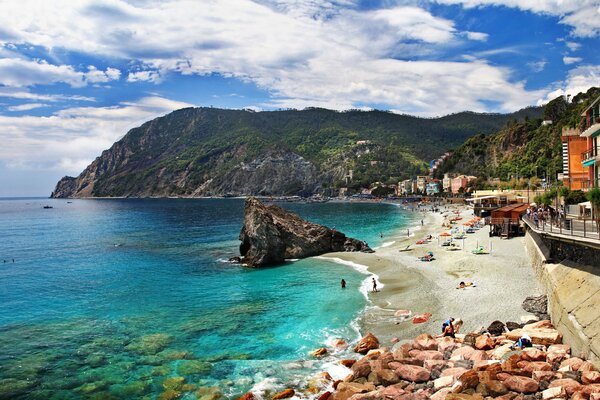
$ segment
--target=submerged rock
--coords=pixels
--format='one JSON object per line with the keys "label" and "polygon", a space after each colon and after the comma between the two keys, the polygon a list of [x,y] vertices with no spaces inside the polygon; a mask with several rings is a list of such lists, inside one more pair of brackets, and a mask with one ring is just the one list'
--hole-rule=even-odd
{"label": "submerged rock", "polygon": [[330,252],[358,251],[365,252],[373,252],[365,242],[347,237],[339,231],[306,221],[295,214],[275,205],[266,205],[254,198],[246,199],[244,223],[239,237],[241,241],[240,252],[243,258],[242,262],[252,267],[280,263],[288,259],[296,259],[319,255]]}

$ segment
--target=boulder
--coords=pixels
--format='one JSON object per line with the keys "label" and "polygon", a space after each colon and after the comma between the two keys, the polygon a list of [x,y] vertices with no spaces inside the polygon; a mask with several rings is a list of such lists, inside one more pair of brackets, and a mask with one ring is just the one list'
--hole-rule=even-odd
{"label": "boulder", "polygon": [[288,388],[272,397],[272,400],[278,400],[292,397],[295,395],[295,391],[293,389],[289,388]]}
{"label": "boulder", "polygon": [[393,399],[406,393],[406,392],[403,387],[403,385],[399,385],[395,384],[397,385],[392,385],[388,386],[380,392],[382,397],[384,398],[388,398]]}
{"label": "boulder", "polygon": [[305,221],[297,215],[275,205],[265,205],[255,198],[251,197],[246,200],[244,215],[244,223],[239,236],[240,242],[240,253],[245,264],[252,267],[282,263],[286,259],[296,259],[319,255],[330,252],[353,251],[373,252],[365,242],[346,237],[343,233],[323,226]]}
{"label": "boulder", "polygon": [[413,343],[413,347],[414,349],[423,350],[437,350],[438,346],[438,342],[431,336],[427,334],[422,334],[416,337]]}
{"label": "boulder", "polygon": [[588,361],[584,361],[580,366],[578,370],[579,371],[583,372],[590,371],[597,371],[597,369],[592,363]]}
{"label": "boulder", "polygon": [[549,388],[557,387],[561,387],[565,389],[566,392],[569,396],[578,391],[582,389],[582,385],[578,382],[572,379],[557,379],[553,381],[549,384]]}
{"label": "boulder", "polygon": [[585,385],[581,387],[580,393],[581,393],[587,398],[589,398],[592,393],[600,393],[600,384],[592,384],[588,385]]}
{"label": "boulder", "polygon": [[371,333],[367,333],[367,335],[363,337],[355,347],[354,351],[358,353],[365,354],[370,350],[379,348],[379,340]]}
{"label": "boulder", "polygon": [[443,388],[436,392],[432,395],[430,396],[430,400],[445,400],[447,396],[447,395],[451,393],[451,388]]}
{"label": "boulder", "polygon": [[319,358],[325,356],[328,352],[326,348],[319,348],[311,353],[312,356],[315,357]]}
{"label": "boulder", "polygon": [[333,392],[327,391],[323,392],[318,398],[318,400],[328,400],[330,397],[332,393]]}
{"label": "boulder", "polygon": [[488,335],[480,335],[480,336],[476,338],[475,344],[475,348],[479,350],[489,350],[494,348],[494,339]]}
{"label": "boulder", "polygon": [[521,356],[522,360],[533,361],[546,361],[546,356],[548,355],[544,352],[540,350],[533,347],[523,349]]}
{"label": "boulder", "polygon": [[524,333],[528,334],[531,338],[533,343],[546,346],[563,342],[562,341],[562,336],[556,329],[547,327],[539,326],[541,327],[536,326],[537,322],[536,324],[525,325],[522,329],[517,329],[506,333],[506,337],[510,340],[517,341]]}
{"label": "boulder", "polygon": [[351,368],[356,362],[356,360],[348,359],[342,359],[344,360],[340,360],[340,364],[346,367],[347,368]]}
{"label": "boulder", "polygon": [[539,382],[545,381],[547,382],[552,380],[555,379],[555,373],[552,371],[532,371],[532,379],[533,379]]}
{"label": "boulder", "polygon": [[364,358],[354,363],[351,368],[352,372],[352,375],[353,379],[364,378],[368,377],[371,372],[371,366],[368,360]]}
{"label": "boulder", "polygon": [[355,395],[361,393],[365,393],[370,392],[375,390],[375,386],[369,383],[367,384],[363,384],[352,382],[342,382],[339,383],[335,392],[332,397],[333,400],[346,400]]}
{"label": "boulder", "polygon": [[399,378],[397,374],[393,371],[390,369],[376,369],[372,371],[376,376],[377,377],[377,381],[385,386],[387,386],[395,384],[399,382]]}
{"label": "boulder", "polygon": [[454,383],[455,380],[453,376],[447,375],[449,376],[443,376],[433,381],[434,388],[436,391],[442,389],[442,388],[451,387]]}
{"label": "boulder", "polygon": [[542,399],[544,400],[561,399],[565,399],[567,398],[567,394],[564,388],[560,387],[554,387],[546,389],[542,393]]}
{"label": "boulder", "polygon": [[521,376],[511,376],[503,382],[506,387],[510,390],[520,393],[533,393],[538,391],[539,387],[538,382],[530,378],[525,377]]}
{"label": "boulder", "polygon": [[348,343],[343,339],[339,338],[334,341],[333,346],[334,348],[343,349],[348,347]]}
{"label": "boulder", "polygon": [[411,365],[400,364],[395,371],[398,376],[402,379],[413,382],[424,382],[430,379],[430,371],[422,367]]}
{"label": "boulder", "polygon": [[467,369],[459,367],[455,367],[457,368],[448,368],[443,371],[442,372],[441,376],[453,376],[456,380],[460,376],[467,371]]}
{"label": "boulder", "polygon": [[527,372],[529,376],[534,371],[552,371],[552,367],[549,363],[541,361],[522,361],[517,364],[519,368],[526,372]]}
{"label": "boulder", "polygon": [[548,301],[546,295],[536,296],[528,297],[523,301],[522,306],[523,309],[528,312],[535,315],[542,320],[548,319],[548,312],[547,305]]}
{"label": "boulder", "polygon": [[458,344],[457,344],[453,338],[449,337],[444,337],[436,339],[438,342],[438,346],[437,350],[441,352],[443,354],[447,351],[452,351],[460,345]]}
{"label": "boulder", "polygon": [[497,380],[490,380],[488,381],[484,381],[483,383],[485,386],[489,394],[495,397],[503,395],[507,393],[508,389],[505,384]]}
{"label": "boulder", "polygon": [[560,367],[558,368],[562,369],[566,367],[568,368],[568,370],[574,371],[578,371],[584,362],[585,361],[577,357],[572,357],[564,360],[560,363]]}
{"label": "boulder", "polygon": [[452,360],[469,359],[475,350],[473,347],[469,346],[462,346],[453,351],[450,358]]}
{"label": "boulder", "polygon": [[442,353],[436,350],[423,350],[425,351],[420,351],[415,357],[416,359],[424,361],[427,360],[443,360],[443,357],[444,358]]}
{"label": "boulder", "polygon": [[458,380],[461,382],[463,388],[476,388],[479,383],[479,377],[476,371],[472,370],[468,370],[459,376]]}
{"label": "boulder", "polygon": [[238,400],[255,400],[255,398],[252,392],[247,392],[247,393],[240,397]]}
{"label": "boulder", "polygon": [[441,370],[444,368],[448,365],[448,361],[444,360],[424,360],[423,363],[423,367],[429,370],[430,371],[437,370]]}
{"label": "boulder", "polygon": [[490,334],[494,336],[498,336],[502,335],[505,331],[505,324],[500,321],[496,320],[497,321],[493,321],[488,327],[487,330]]}
{"label": "boulder", "polygon": [[479,394],[475,393],[476,394],[458,393],[450,393],[446,396],[446,400],[483,400],[483,396]]}
{"label": "boulder", "polygon": [[599,384],[600,382],[600,372],[594,371],[586,371],[581,374],[581,379],[582,383],[587,384]]}

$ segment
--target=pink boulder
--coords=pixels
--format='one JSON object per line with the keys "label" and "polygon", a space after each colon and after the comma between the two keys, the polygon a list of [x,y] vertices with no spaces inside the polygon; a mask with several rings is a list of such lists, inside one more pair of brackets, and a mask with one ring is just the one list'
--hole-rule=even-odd
{"label": "pink boulder", "polygon": [[533,393],[538,391],[539,387],[538,382],[530,378],[525,377],[521,376],[511,376],[503,382],[506,387],[511,390],[516,392],[523,393]]}
{"label": "pink boulder", "polygon": [[369,333],[361,339],[354,349],[355,352],[363,354],[366,354],[369,350],[376,349],[379,347],[379,342],[377,338],[371,333]]}
{"label": "pink boulder", "polygon": [[416,337],[413,343],[413,348],[420,350],[437,350],[438,346],[438,345],[437,341],[427,334],[422,334]]}
{"label": "pink boulder", "polygon": [[487,335],[480,335],[480,336],[476,338],[475,344],[475,348],[479,350],[489,350],[494,348],[494,343],[495,343],[494,339]]}
{"label": "pink boulder", "polygon": [[581,378],[582,382],[585,384],[596,384],[600,383],[600,372],[594,371],[587,371],[582,373]]}
{"label": "pink boulder", "polygon": [[402,364],[396,368],[395,372],[401,379],[413,382],[424,382],[430,379],[430,371],[422,367],[418,366]]}
{"label": "pink boulder", "polygon": [[563,379],[559,379],[555,380],[550,383],[549,388],[558,387],[563,387],[569,396],[573,394],[574,392],[579,391],[582,387],[582,385],[578,382],[573,379],[567,378]]}
{"label": "pink boulder", "polygon": [[452,376],[457,379],[464,373],[468,370],[467,369],[460,367],[456,367],[454,368],[448,368],[444,370],[441,374],[441,376]]}

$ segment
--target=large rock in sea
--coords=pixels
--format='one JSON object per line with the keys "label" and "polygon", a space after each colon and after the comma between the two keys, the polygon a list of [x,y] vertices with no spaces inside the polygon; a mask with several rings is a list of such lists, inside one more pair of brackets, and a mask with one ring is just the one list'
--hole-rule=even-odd
{"label": "large rock in sea", "polygon": [[365,242],[347,237],[339,231],[306,221],[295,214],[275,205],[265,205],[255,198],[251,197],[246,200],[244,222],[239,238],[242,242],[239,247],[243,263],[253,267],[280,263],[287,259],[296,259],[319,255],[325,253],[350,251],[373,252]]}

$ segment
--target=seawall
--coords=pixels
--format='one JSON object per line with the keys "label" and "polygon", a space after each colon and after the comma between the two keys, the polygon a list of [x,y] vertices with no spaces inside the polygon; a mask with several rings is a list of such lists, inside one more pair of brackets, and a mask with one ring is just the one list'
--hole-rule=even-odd
{"label": "seawall", "polygon": [[[594,243],[575,241],[546,235],[542,236],[528,228],[525,239],[525,244],[537,277],[548,298],[548,305],[549,313],[555,326],[563,336],[565,343],[571,345],[573,356],[583,356],[593,362],[596,366],[600,366],[600,270],[597,265],[600,260],[600,251]],[[573,259],[581,262],[568,261]]]}

